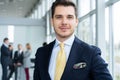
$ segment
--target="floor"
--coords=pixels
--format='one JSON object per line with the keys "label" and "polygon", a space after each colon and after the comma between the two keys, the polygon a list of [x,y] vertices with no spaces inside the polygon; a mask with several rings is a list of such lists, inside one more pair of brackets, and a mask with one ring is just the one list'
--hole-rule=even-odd
{"label": "floor", "polygon": [[[19,78],[18,80],[25,80],[25,75],[24,68],[20,68],[19,71],[20,74],[18,74]],[[31,68],[29,69],[30,73],[30,80],[33,80],[33,74],[34,68]],[[3,80],[1,79],[2,75],[2,72],[1,63],[0,66],[0,80]],[[14,80],[14,73],[13,76],[10,80]]]}

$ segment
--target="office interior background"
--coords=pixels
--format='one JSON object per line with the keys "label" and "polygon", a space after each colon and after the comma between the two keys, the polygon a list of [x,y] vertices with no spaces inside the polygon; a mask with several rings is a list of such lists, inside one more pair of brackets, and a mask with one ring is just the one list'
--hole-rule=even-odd
{"label": "office interior background", "polygon": [[[79,24],[75,32],[76,36],[82,40],[92,45],[95,45],[101,48],[102,52],[102,56],[106,61],[108,63],[108,67],[114,79],[115,80],[120,80],[120,35],[119,37],[120,31],[120,0],[72,0],[77,6],[78,12]],[[43,42],[47,42],[48,43],[55,39],[55,34],[53,28],[51,27],[50,18],[51,17],[50,10],[51,5],[54,0],[0,0],[0,45],[2,45],[3,39],[3,38],[8,37],[11,43],[12,41],[14,48],[14,50],[17,50],[17,44],[21,43],[25,48],[25,44],[29,42],[32,46],[32,53],[31,58],[35,58],[35,54],[38,47],[41,47]],[[0,68],[0,74],[1,72],[1,66]],[[30,75],[32,76],[32,72]],[[35,69],[30,69],[33,70]],[[1,74],[0,77],[1,79]]]}

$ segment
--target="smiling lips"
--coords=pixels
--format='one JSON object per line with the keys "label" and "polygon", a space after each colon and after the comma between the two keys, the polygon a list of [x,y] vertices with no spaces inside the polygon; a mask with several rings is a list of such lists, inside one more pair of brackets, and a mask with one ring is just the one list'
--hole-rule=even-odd
{"label": "smiling lips", "polygon": [[65,26],[62,26],[58,28],[60,29],[60,30],[64,32],[69,29],[69,28]]}

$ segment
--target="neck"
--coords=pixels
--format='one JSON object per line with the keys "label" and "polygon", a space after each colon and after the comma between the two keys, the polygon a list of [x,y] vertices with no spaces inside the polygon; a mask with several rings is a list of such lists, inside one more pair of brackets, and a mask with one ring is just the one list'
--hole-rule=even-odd
{"label": "neck", "polygon": [[63,42],[70,38],[70,37],[74,35],[73,33],[72,35],[65,37],[67,36],[56,36],[57,39],[61,42]]}
{"label": "neck", "polygon": [[57,39],[61,42],[63,42],[69,38],[61,38],[57,37]]}

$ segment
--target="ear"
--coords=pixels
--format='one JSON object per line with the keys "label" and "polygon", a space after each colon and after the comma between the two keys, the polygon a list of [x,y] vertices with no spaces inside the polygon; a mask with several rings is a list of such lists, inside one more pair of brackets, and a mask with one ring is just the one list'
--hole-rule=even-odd
{"label": "ear", "polygon": [[76,27],[77,27],[79,22],[78,17],[76,20]]}

